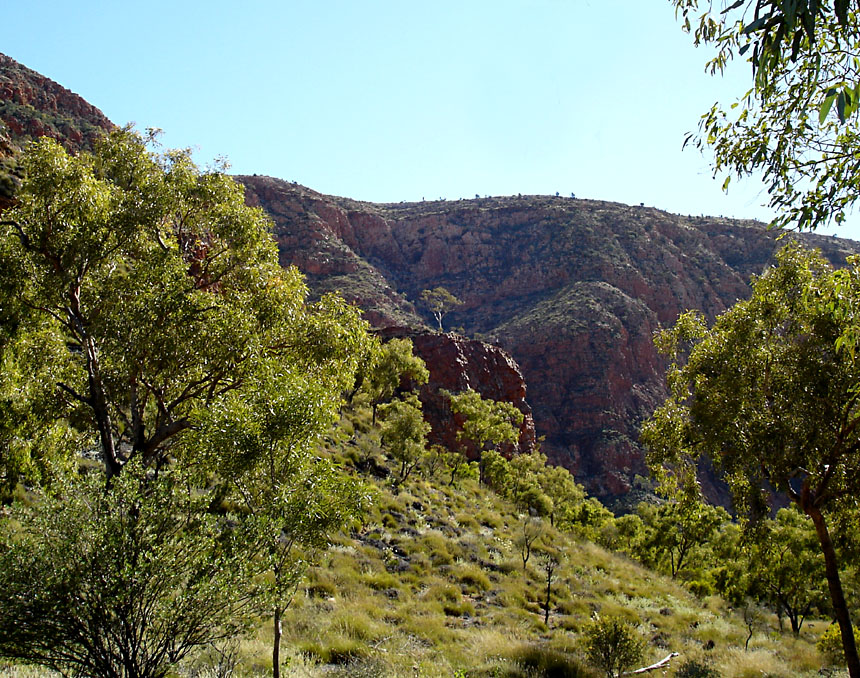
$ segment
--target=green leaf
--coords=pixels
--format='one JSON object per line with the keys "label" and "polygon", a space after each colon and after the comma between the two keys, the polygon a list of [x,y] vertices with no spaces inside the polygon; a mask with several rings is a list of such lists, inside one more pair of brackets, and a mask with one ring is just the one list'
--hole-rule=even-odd
{"label": "green leaf", "polygon": [[824,100],[820,108],[819,113],[819,124],[823,124],[836,98],[836,94],[829,94]]}
{"label": "green leaf", "polygon": [[749,35],[755,32],[763,27],[771,17],[771,14],[766,16],[760,17],[748,25],[744,27],[743,32],[745,35]]}

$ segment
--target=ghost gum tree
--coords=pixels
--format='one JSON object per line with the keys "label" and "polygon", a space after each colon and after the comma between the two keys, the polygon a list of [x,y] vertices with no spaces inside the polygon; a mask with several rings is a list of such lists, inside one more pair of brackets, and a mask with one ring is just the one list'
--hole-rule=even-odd
{"label": "ghost gum tree", "polygon": [[852,678],[860,677],[860,665],[840,575],[840,558],[831,536],[832,525],[857,514],[860,483],[860,367],[853,350],[860,299],[860,263],[855,259],[846,270],[834,271],[822,257],[791,243],[777,254],[776,265],[754,280],[752,297],[727,310],[710,329],[695,311],[683,315],[675,326],[658,336],[658,345],[671,361],[667,376],[670,397],[643,427],[643,438],[649,449],[649,462],[658,469],[669,467],[682,482],[695,483],[695,463],[702,457],[709,458],[728,481],[739,513],[752,525],[769,512],[767,488],[785,495],[813,523],[823,559],[829,596],[841,633],[847,664]]}
{"label": "ghost gum tree", "polygon": [[[336,415],[342,393],[352,388],[359,357],[367,352],[367,330],[357,311],[332,295],[308,304],[303,279],[296,269],[281,269],[264,214],[245,205],[241,188],[218,168],[206,172],[197,168],[186,151],[152,152],[155,139],[123,129],[103,139],[92,154],[69,155],[51,139],[34,142],[24,159],[25,178],[14,208],[0,215],[0,366],[0,399],[15,393],[24,401],[0,416],[2,475],[8,486],[20,479],[45,482],[88,450],[101,461],[103,491],[133,498],[132,508],[118,517],[116,503],[93,501],[95,534],[79,544],[96,544],[121,517],[130,535],[139,524],[145,547],[143,554],[121,548],[104,550],[117,556],[116,571],[136,578],[133,563],[143,556],[156,563],[162,551],[206,533],[210,549],[219,549],[242,533],[248,553],[264,554],[256,562],[268,567],[277,560],[282,537],[316,545],[351,512],[347,505],[325,512],[295,513],[325,503],[327,492],[342,489],[333,468],[319,484],[314,482],[313,442]],[[58,629],[48,606],[28,619],[32,632],[15,647],[0,644],[0,654],[97,675],[160,676],[187,652],[212,638],[206,615],[192,616],[177,634],[190,640],[181,650],[144,654],[121,666],[109,659],[98,665],[65,662],[89,639]],[[186,516],[175,542],[156,539],[146,525],[165,510],[155,497],[176,497],[179,485],[210,494],[210,506],[234,491],[245,491],[249,499],[268,497],[270,505],[229,535],[176,499],[175,514]],[[175,578],[153,577],[147,596],[178,597],[194,590],[194,577],[189,572]],[[293,476],[304,500],[300,508],[285,499],[271,468]],[[42,630],[58,639],[50,658],[21,649]],[[93,580],[77,577],[53,588],[55,596],[73,596]],[[62,544],[39,543],[37,530],[30,531],[32,552],[48,559]],[[121,624],[124,633],[145,635],[159,626],[149,619]],[[2,573],[8,591],[30,573],[11,566]],[[89,612],[111,619],[122,612],[107,599]],[[100,641],[113,648],[116,623],[107,621]],[[0,626],[15,626],[7,605],[0,603]],[[52,530],[44,538],[61,538],[63,530]],[[22,514],[22,520],[43,521],[38,515]],[[70,479],[59,484],[60,493],[68,491]],[[360,492],[343,494],[359,501]]]}

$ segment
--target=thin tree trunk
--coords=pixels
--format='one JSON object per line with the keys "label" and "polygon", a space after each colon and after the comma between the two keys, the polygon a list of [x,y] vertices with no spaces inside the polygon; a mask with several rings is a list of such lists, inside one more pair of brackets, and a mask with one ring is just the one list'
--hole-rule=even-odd
{"label": "thin tree trunk", "polygon": [[101,380],[97,348],[92,338],[87,338],[85,345],[87,363],[89,394],[89,399],[98,430],[108,483],[121,472],[122,467],[118,459],[113,436],[113,428],[109,408]]}
{"label": "thin tree trunk", "polygon": [[545,606],[545,624],[548,625],[550,611],[551,595],[551,584],[552,578],[551,574],[548,574],[547,579],[547,584]]}
{"label": "thin tree trunk", "polygon": [[99,434],[108,487],[113,479],[123,468],[119,461],[113,437],[113,428],[109,409],[100,372],[98,349],[95,341],[88,332],[80,307],[80,288],[72,288],[69,294],[70,305],[67,310],[70,323],[79,337],[86,357],[86,367],[88,378],[88,390],[89,396],[86,402],[92,410]]}
{"label": "thin tree trunk", "polygon": [[274,609],[273,622],[274,620],[274,635],[272,657],[272,674],[273,678],[280,678],[280,645],[282,633],[281,616],[282,611],[279,605],[276,605]]}
{"label": "thin tree trunk", "polygon": [[860,658],[858,654],[852,625],[840,578],[835,549],[824,518],[820,510],[814,506],[803,506],[805,511],[813,521],[825,560],[825,571],[835,616],[840,628],[845,659],[850,678],[860,678]]}

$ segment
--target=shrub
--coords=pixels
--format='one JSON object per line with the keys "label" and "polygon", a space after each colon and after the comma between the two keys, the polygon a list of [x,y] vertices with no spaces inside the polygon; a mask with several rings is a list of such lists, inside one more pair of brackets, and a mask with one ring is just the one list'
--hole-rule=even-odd
{"label": "shrub", "polygon": [[432,566],[437,567],[453,563],[454,558],[449,550],[449,543],[440,533],[428,532],[422,538],[425,550],[429,556]]}
{"label": "shrub", "polygon": [[[832,665],[844,665],[845,661],[840,628],[838,624],[832,623],[824,632],[819,639],[816,645],[817,650],[823,655],[828,663]],[[857,632],[855,627],[854,631],[855,639],[857,636]]]}
{"label": "shrub", "polygon": [[688,590],[699,598],[705,598],[714,594],[714,588],[712,584],[703,580],[692,580],[687,585]]}
{"label": "shrub", "polygon": [[594,622],[585,632],[586,651],[589,659],[595,666],[603,670],[608,678],[615,678],[640,660],[644,652],[644,641],[638,635],[632,624],[619,618],[607,617]]}
{"label": "shrub", "polygon": [[458,577],[461,584],[468,593],[473,593],[484,592],[490,589],[491,585],[490,581],[486,574],[479,569],[471,567],[465,567],[459,572]]}

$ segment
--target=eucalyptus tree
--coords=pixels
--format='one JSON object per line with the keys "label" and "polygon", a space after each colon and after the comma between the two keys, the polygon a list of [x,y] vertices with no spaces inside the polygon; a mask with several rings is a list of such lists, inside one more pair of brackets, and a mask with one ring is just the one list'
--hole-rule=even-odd
{"label": "eucalyptus tree", "polygon": [[431,312],[438,324],[439,331],[443,332],[443,317],[459,306],[463,305],[463,302],[444,287],[437,287],[432,289],[426,289],[421,292],[420,298],[422,302]]}
{"label": "eucalyptus tree", "polygon": [[362,387],[370,396],[373,414],[373,420],[375,424],[378,406],[394,397],[403,382],[408,381],[416,385],[426,384],[429,379],[429,373],[423,360],[414,354],[412,341],[407,338],[393,338],[386,342],[373,353],[370,363],[363,375]]}
{"label": "eucalyptus tree", "polygon": [[355,478],[347,474],[318,452],[324,434],[334,425],[340,404],[339,388],[309,376],[305,371],[274,363],[255,376],[253,389],[246,393],[233,392],[198,418],[199,424],[184,443],[197,454],[196,465],[203,471],[214,471],[222,486],[219,496],[223,502],[236,507],[245,551],[252,558],[253,570],[264,575],[258,578],[258,590],[273,620],[272,678],[280,677],[281,658],[282,618],[314,553],[327,545],[338,530],[351,520],[360,516],[368,501],[367,489]]}
{"label": "eucalyptus tree", "polygon": [[824,559],[818,544],[817,536],[810,520],[796,510],[783,507],[773,519],[764,521],[757,539],[749,541],[747,559],[752,594],[777,612],[781,626],[783,617],[787,615],[794,636],[798,636],[807,615],[826,607],[826,589]]}
{"label": "eucalyptus tree", "polygon": [[382,424],[381,428],[382,442],[386,444],[392,457],[401,463],[397,483],[403,483],[421,460],[427,445],[427,437],[432,427],[423,418],[421,403],[414,393],[407,393],[401,398],[381,406]]}
{"label": "eucalyptus tree", "polygon": [[441,391],[449,400],[452,412],[459,416],[460,421],[457,436],[458,440],[465,444],[472,443],[477,450],[479,457],[481,480],[484,481],[484,465],[480,456],[485,449],[495,449],[504,443],[515,444],[519,437],[519,428],[525,416],[511,403],[484,398],[471,388],[459,393]]}
{"label": "eucalyptus tree", "polygon": [[713,73],[724,71],[735,58],[746,62],[751,71],[750,88],[729,105],[717,102],[701,119],[696,145],[713,147],[715,173],[726,173],[725,188],[733,173],[739,176],[761,173],[768,187],[769,203],[776,211],[775,225],[814,228],[831,220],[841,222],[858,196],[856,180],[860,139],[860,16],[850,0],[744,0],[717,2],[713,0],[670,0],[697,45],[706,45],[716,50],[706,67]]}
{"label": "eucalyptus tree", "polygon": [[729,521],[729,515],[723,508],[710,505],[686,493],[676,493],[668,501],[650,510],[644,507],[641,515],[649,517],[647,535],[643,548],[653,551],[656,566],[661,566],[668,562],[668,571],[673,579],[693,564],[701,567],[705,562],[704,551],[723,524]]}
{"label": "eucalyptus tree", "polygon": [[777,254],[776,265],[754,280],[751,299],[736,303],[709,327],[695,311],[681,316],[676,325],[658,336],[658,345],[671,361],[667,376],[670,397],[642,427],[650,462],[655,467],[669,466],[682,481],[693,484],[696,460],[706,456],[727,479],[740,515],[752,525],[768,513],[768,490],[781,493],[812,521],[823,558],[830,601],[841,630],[850,676],[860,677],[860,664],[840,575],[840,562],[829,526],[847,516],[857,516],[860,488],[860,368],[854,350],[860,294],[860,262],[854,260],[848,269],[835,272],[821,256],[790,243]]}
{"label": "eucalyptus tree", "polygon": [[[186,151],[153,152],[154,140],[121,129],[98,143],[93,153],[71,156],[49,138],[32,144],[23,160],[25,177],[15,204],[0,220],[0,303],[2,366],[0,399],[14,391],[22,402],[0,417],[0,442],[6,483],[25,476],[46,478],[64,458],[74,466],[77,454],[97,458],[105,501],[91,500],[92,516],[83,510],[71,515],[89,530],[92,545],[142,536],[139,550],[103,548],[105,582],[148,578],[154,590],[128,587],[128,596],[95,595],[101,570],[84,568],[47,589],[43,607],[29,607],[28,628],[13,636],[20,647],[0,644],[0,652],[12,657],[38,646],[41,628],[57,639],[49,654],[28,657],[54,667],[82,665],[67,662],[82,646],[107,647],[101,664],[84,670],[99,676],[160,677],[182,654],[214,637],[223,614],[182,617],[182,606],[167,603],[187,597],[205,610],[201,595],[224,601],[194,582],[199,562],[170,555],[192,546],[215,564],[224,545],[243,538],[242,556],[248,565],[272,566],[291,539],[308,547],[318,544],[360,504],[352,482],[314,454],[320,431],[335,419],[341,394],[352,387],[359,360],[368,352],[367,327],[356,310],[332,295],[310,304],[298,270],[281,268],[264,213],[245,205],[242,189],[218,168],[199,170]],[[62,549],[62,529],[31,529],[44,515],[22,513],[33,559],[15,561],[2,573],[8,590],[20,590],[36,571],[50,574],[52,552]],[[118,664],[128,653],[117,644],[116,619],[139,641],[161,624],[193,642]],[[240,486],[252,500],[229,520],[216,521],[199,507],[203,498],[210,510]],[[71,616],[54,612],[76,605],[99,624],[91,624],[92,638],[73,630]],[[161,515],[176,516],[177,528],[162,539],[151,531]],[[237,563],[227,593],[251,582]],[[15,605],[0,605],[0,628],[14,624]],[[15,553],[15,535],[6,534],[0,552]],[[186,492],[200,499],[190,509],[178,490],[180,480]],[[150,562],[176,571],[147,574]],[[138,606],[136,618],[123,613],[124,604]],[[222,612],[243,614],[237,606],[225,603]],[[47,490],[39,505],[53,506]],[[255,513],[264,497],[270,504]]]}
{"label": "eucalyptus tree", "polygon": [[76,429],[89,433],[109,479],[120,473],[124,464],[138,456],[146,466],[166,463],[175,440],[193,425],[195,414],[232,392],[243,389],[261,361],[278,358],[317,374],[342,370],[344,360],[363,332],[356,312],[325,299],[316,308],[305,303],[306,288],[297,269],[281,270],[264,213],[245,206],[241,187],[219,171],[201,172],[183,150],[154,155],[138,135],[121,130],[100,143],[93,155],[70,156],[49,138],[35,142],[23,160],[26,176],[14,208],[4,213],[0,235],[0,280],[4,299],[14,299],[16,335],[39,332],[45,351],[19,351],[18,363],[29,375],[47,380],[55,406],[55,418],[65,418]]}

